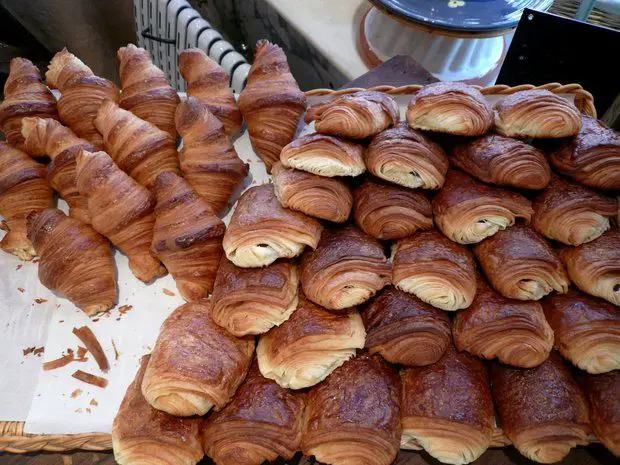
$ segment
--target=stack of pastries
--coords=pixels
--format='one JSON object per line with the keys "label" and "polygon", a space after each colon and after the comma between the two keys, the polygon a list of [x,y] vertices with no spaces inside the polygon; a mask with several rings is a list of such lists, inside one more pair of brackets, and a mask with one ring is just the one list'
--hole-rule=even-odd
{"label": "stack of pastries", "polygon": [[[0,126],[10,142],[0,142],[0,210],[9,229],[1,248],[26,260],[40,255],[39,279],[90,314],[108,310],[117,299],[112,246],[127,255],[134,275],[147,283],[169,271],[187,303],[174,311],[163,325],[151,355],[145,359],[114,420],[113,447],[119,464],[195,464],[206,454],[219,465],[256,465],[282,457],[290,460],[298,450],[330,465],[390,465],[400,449],[424,450],[443,463],[466,465],[490,448],[512,443],[522,455],[541,463],[557,463],[574,447],[596,439],[620,456],[620,238],[617,193],[620,189],[620,136],[595,119],[581,114],[571,101],[546,90],[525,90],[503,97],[493,107],[478,88],[459,83],[434,83],[415,92],[404,114],[390,94],[373,91],[348,93],[309,108],[280,47],[260,40],[245,88],[236,103],[223,70],[198,49],[181,52],[179,67],[188,84],[188,98],[181,103],[145,51],[130,45],[119,50],[121,92],[64,49],[51,62],[47,83],[63,93],[56,110],[43,81],[23,61],[14,64],[0,115]],[[245,119],[252,147],[273,177],[271,183],[250,187],[239,198],[227,226],[218,217],[249,171],[230,142]],[[52,189],[69,203],[69,216],[52,206]],[[20,93],[18,73],[28,73],[28,88]],[[304,116],[308,131],[295,139],[296,129]],[[177,150],[176,135],[183,137],[183,148]]]}

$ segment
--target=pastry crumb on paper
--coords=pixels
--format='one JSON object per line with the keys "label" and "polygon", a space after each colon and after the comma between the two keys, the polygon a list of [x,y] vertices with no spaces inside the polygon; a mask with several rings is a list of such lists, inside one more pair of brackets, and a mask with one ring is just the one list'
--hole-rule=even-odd
{"label": "pastry crumb on paper", "polygon": [[173,296],[177,295],[175,293],[171,291],[166,288],[163,288],[162,292],[166,295],[169,296]]}

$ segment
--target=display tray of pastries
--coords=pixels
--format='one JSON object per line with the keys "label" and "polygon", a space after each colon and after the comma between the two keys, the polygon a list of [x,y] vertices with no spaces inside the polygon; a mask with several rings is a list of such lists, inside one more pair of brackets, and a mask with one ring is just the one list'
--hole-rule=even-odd
{"label": "display tray of pastries", "polygon": [[[27,261],[37,257],[40,282],[94,318],[119,302],[112,249],[122,251],[136,280],[152,283],[169,272],[186,303],[171,313],[122,400],[110,436],[118,464],[192,465],[207,456],[219,465],[256,465],[281,458],[292,464],[302,455],[332,465],[391,465],[401,449],[423,450],[439,462],[460,465],[476,461],[488,448],[512,445],[525,457],[541,464],[561,461],[575,447],[599,441],[615,456],[620,457],[620,135],[597,120],[591,96],[577,85],[480,88],[452,82],[394,88],[300,91],[280,46],[259,40],[245,90],[235,100],[223,70],[198,49],[181,52],[179,66],[189,92],[179,98],[144,50],[131,45],[118,50],[121,89],[98,76],[66,49],[51,61],[45,84],[28,60],[14,59],[0,112],[0,129],[8,140],[0,143],[0,209],[6,232],[0,243],[2,250]],[[55,208],[53,191],[66,201],[68,213]],[[61,91],[57,103],[49,87]]]}

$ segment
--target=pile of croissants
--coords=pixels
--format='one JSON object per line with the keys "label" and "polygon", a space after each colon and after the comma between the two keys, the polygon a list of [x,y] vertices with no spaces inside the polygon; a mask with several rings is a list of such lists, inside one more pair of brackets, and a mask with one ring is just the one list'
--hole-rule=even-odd
{"label": "pile of croissants", "polygon": [[[112,439],[119,464],[195,464],[206,454],[219,465],[254,465],[281,457],[289,460],[298,451],[332,465],[390,465],[400,448],[424,450],[446,464],[474,462],[487,448],[512,443],[524,456],[544,464],[559,461],[574,447],[597,439],[620,457],[620,238],[617,193],[620,189],[620,135],[579,111],[571,101],[546,90],[525,90],[503,97],[493,108],[477,88],[459,83],[434,83],[414,93],[402,123],[398,103],[388,94],[371,91],[344,94],[309,109],[279,46],[260,40],[246,86],[236,103],[224,70],[195,48],[181,53],[179,66],[189,94],[182,103],[146,51],[130,45],[119,50],[121,92],[64,49],[54,57],[46,74],[47,85],[61,91],[57,102],[30,62],[14,59],[0,112],[0,126],[9,143],[0,143],[0,210],[8,227],[1,248],[26,260],[38,255],[40,281],[91,314],[110,309],[117,299],[111,244],[127,255],[132,272],[145,283],[170,272],[186,302],[164,322],[152,354],[145,356],[114,421]],[[249,171],[230,143],[244,121],[254,150],[272,175],[272,183],[248,188],[238,200],[227,228],[218,216]],[[52,188],[69,204],[69,216],[52,207]],[[294,139],[302,115],[315,132]],[[177,152],[177,135],[184,141]]]}

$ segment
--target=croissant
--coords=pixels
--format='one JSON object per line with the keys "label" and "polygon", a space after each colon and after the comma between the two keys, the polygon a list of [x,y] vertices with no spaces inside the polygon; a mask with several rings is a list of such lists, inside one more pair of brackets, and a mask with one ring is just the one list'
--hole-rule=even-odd
{"label": "croissant", "polygon": [[67,298],[89,316],[108,310],[114,306],[118,296],[117,290],[115,265],[109,243],[90,226],[78,220],[68,217],[61,211],[54,208],[48,208],[41,211],[31,213],[28,217],[28,237],[32,242],[40,258],[38,273],[39,279],[44,286]]}
{"label": "croissant", "polygon": [[450,239],[461,244],[470,244],[477,243],[513,225],[519,219],[526,223],[530,222],[533,211],[530,201],[516,192],[484,184],[461,172],[453,170],[448,173],[443,189],[433,199],[433,215],[438,228]]}
{"label": "croissant", "polygon": [[479,278],[475,298],[470,306],[456,315],[453,328],[454,343],[459,351],[466,351],[480,358],[487,359],[497,358],[501,363],[524,368],[531,368],[539,365],[548,357],[554,342],[554,332],[545,318],[541,304],[533,301],[522,301],[505,298],[490,288],[483,278]]}
{"label": "croissant", "polygon": [[229,84],[229,77],[225,70],[207,55],[203,50],[196,48],[182,50],[179,56],[179,70],[181,75],[187,83],[187,92],[188,96],[196,98],[207,107],[209,111],[223,123],[225,132],[228,136],[232,136],[240,130],[242,123],[241,113]]}
{"label": "croissant", "polygon": [[129,268],[138,279],[147,282],[166,274],[166,270],[158,259],[154,257],[150,249],[153,236],[155,199],[149,191],[140,185],[116,166],[110,157],[104,152],[93,153],[83,150],[77,154],[77,184],[79,191],[87,197],[89,210],[92,215],[92,227],[98,232],[106,237],[128,257]]}
{"label": "croissant", "polygon": [[58,111],[61,122],[70,128],[79,137],[87,140],[98,148],[103,148],[103,140],[102,135],[95,126],[94,121],[100,106],[105,101],[118,102],[120,97],[118,89],[112,82],[94,75],[91,69],[65,48],[53,57],[46,73],[47,84],[52,88],[58,89],[62,94],[57,103]]}
{"label": "croissant", "polygon": [[106,150],[120,168],[145,187],[152,188],[158,174],[167,171],[180,174],[175,140],[167,133],[127,111],[122,109],[112,101],[106,101],[100,107],[94,124],[103,136]]}
{"label": "croissant", "polygon": [[519,91],[504,98],[495,105],[495,131],[506,136],[523,138],[527,137],[536,138],[557,138],[573,136],[577,134],[581,127],[581,116],[579,111],[572,102],[549,91],[542,90],[531,90]]}
{"label": "croissant", "polygon": [[71,130],[54,119],[44,119],[36,117],[27,117],[22,120],[22,129],[25,151],[33,156],[49,156],[51,161],[47,168],[47,176],[51,185],[68,204],[70,216],[86,223],[91,223],[91,215],[88,207],[87,198],[79,192],[77,185],[76,170],[76,155],[80,150],[95,151],[96,147],[89,142],[76,136]]}
{"label": "croissant", "polygon": [[164,322],[147,366],[141,387],[143,395],[151,406],[175,416],[203,415],[211,409],[219,410],[230,401],[249,370],[254,350],[254,340],[250,338],[236,338],[214,323],[211,319],[211,305],[207,299],[195,302],[187,303],[176,309]]}
{"label": "croissant", "polygon": [[279,456],[287,460],[291,460],[300,446],[302,431],[302,417],[305,401],[305,396],[280,387],[273,381],[261,376],[256,363],[254,363],[242,385],[238,389],[232,401],[220,411],[209,416],[202,430],[203,445],[207,455],[219,465],[259,465],[265,461],[273,461]]}
{"label": "croissant", "polygon": [[489,282],[504,297],[521,300],[538,300],[554,290],[560,293],[567,293],[569,282],[564,266],[551,248],[539,234],[527,226],[517,225],[498,233],[475,246],[474,252]]}
{"label": "croissant", "polygon": [[549,182],[551,175],[549,165],[543,153],[534,147],[518,140],[496,134],[489,134],[465,143],[457,145],[452,152],[451,161],[457,167],[483,182],[522,189],[531,189],[536,190],[545,188]]}
{"label": "croissant", "polygon": [[451,345],[438,362],[428,366],[406,368],[401,371],[402,390],[401,401],[401,419],[403,430],[401,441],[401,448],[415,448],[416,443],[420,445],[433,457],[443,463],[454,464],[467,464],[481,456],[491,444],[494,417],[493,406],[486,367],[482,362],[464,352],[456,352]]}
{"label": "croissant", "polygon": [[587,405],[584,397],[567,367],[557,354],[551,353],[548,359],[537,367],[526,370],[495,364],[492,368],[492,393],[504,431],[520,453],[530,459],[540,463],[554,463],[563,459],[574,446],[584,444],[589,430]]}
{"label": "croissant", "polygon": [[343,176],[355,177],[366,171],[363,156],[364,147],[359,143],[317,133],[313,133],[298,138],[284,147],[280,154],[280,160],[283,166],[300,170],[326,177]]}
{"label": "croissant", "polygon": [[339,223],[345,222],[349,217],[353,203],[353,196],[348,185],[340,179],[324,177],[302,171],[286,168],[279,162],[272,167],[272,177],[275,195],[283,207],[298,211],[310,216]]}
{"label": "croissant", "polygon": [[183,146],[179,153],[180,168],[185,178],[199,195],[203,197],[216,213],[221,212],[233,193],[247,175],[249,167],[238,156],[220,121],[211,113],[207,107],[194,98],[190,97],[178,106],[176,113],[176,123],[177,129],[183,138]]}
{"label": "croissant", "polygon": [[306,124],[314,120],[315,128],[318,133],[357,139],[362,139],[371,137],[399,123],[400,118],[400,111],[397,103],[392,97],[382,92],[368,91],[363,91],[340,96],[331,101],[315,105],[308,110],[306,117]]}
{"label": "croissant", "polygon": [[360,304],[368,300],[390,282],[391,270],[390,264],[386,258],[381,244],[373,238],[363,233],[353,226],[349,225],[339,229],[324,231],[316,250],[305,252],[300,261],[300,282],[305,295],[314,302],[330,310],[340,310]]}
{"label": "croissant", "polygon": [[46,167],[34,161],[27,154],[5,142],[0,141],[0,214],[7,220],[9,230],[0,241],[0,249],[17,256],[20,260],[31,260],[36,254],[35,250],[27,235],[27,216],[33,211],[39,211],[53,206],[52,190],[45,179]]}
{"label": "croissant", "polygon": [[286,56],[280,47],[265,40],[259,40],[256,45],[253,62],[247,78],[247,85],[240,95],[238,102],[240,110],[247,125],[250,139],[253,149],[266,165],[267,172],[271,171],[272,165],[277,161],[284,146],[291,142],[295,134],[299,120],[306,107],[307,99],[290,72]]}
{"label": "croissant", "polygon": [[593,241],[573,248],[568,247],[561,251],[560,257],[566,266],[569,276],[578,288],[587,293],[604,299],[620,307],[620,230],[612,229]]}
{"label": "croissant", "polygon": [[267,378],[275,380],[281,387],[293,389],[303,389],[314,385],[324,380],[338,367],[355,355],[357,349],[364,348],[365,334],[364,326],[360,316],[355,310],[339,313],[329,312],[300,295],[297,308],[286,322],[260,337],[257,347],[257,358],[261,373]]}
{"label": "croissant", "polygon": [[532,219],[532,227],[537,231],[550,239],[556,240],[568,245],[576,246],[594,240],[611,227],[609,217],[616,216],[618,209],[618,203],[615,199],[601,195],[579,184],[563,180],[554,175],[549,185],[533,202],[534,213]]}
{"label": "croissant", "polygon": [[485,134],[493,126],[493,112],[491,107],[480,91],[472,86],[458,82],[437,82],[425,86],[414,94],[407,108],[406,118],[410,127],[423,130],[467,136],[477,136]]}
{"label": "croissant", "polygon": [[13,58],[10,63],[9,75],[4,86],[4,100],[0,105],[0,129],[11,144],[20,150],[24,150],[23,139],[21,132],[23,117],[33,116],[58,119],[56,100],[52,93],[42,81],[37,67],[31,62],[24,58]]}
{"label": "croissant", "polygon": [[398,377],[394,370],[378,356],[362,355],[347,362],[336,370],[326,381],[316,386],[309,392],[305,411],[301,447],[305,456],[315,455],[317,462],[335,465],[390,465],[397,456],[401,431],[399,397],[400,385]]}
{"label": "croissant", "polygon": [[428,365],[438,361],[444,353],[451,341],[450,328],[450,321],[445,313],[423,302],[412,295],[405,293],[393,287],[388,287],[382,291],[367,305],[362,314],[367,334],[365,346],[371,353],[378,353],[390,363],[414,366]]}
{"label": "croissant", "polygon": [[223,256],[217,272],[212,298],[213,306],[212,317],[214,322],[226,329],[232,334],[239,337],[251,334],[260,334],[264,333],[288,320],[297,307],[299,278],[296,265],[286,261],[280,261],[263,268],[239,268],[234,265]]}
{"label": "croissant", "polygon": [[152,63],[149,51],[131,44],[118,49],[119,70],[122,92],[119,103],[120,107],[131,112],[142,119],[149,122],[158,128],[168,133],[172,138],[176,139],[177,134],[174,121],[175,110],[180,101],[179,97],[175,89],[170,86],[164,72]]}
{"label": "croissant", "polygon": [[354,219],[357,226],[366,233],[378,239],[387,240],[395,240],[404,238],[420,230],[433,229],[433,217],[430,202],[425,194],[401,187],[378,182],[372,179],[366,179],[354,192]]}
{"label": "croissant", "polygon": [[154,211],[155,223],[153,232],[152,251],[164,264],[174,279],[183,298],[188,301],[198,300],[212,292],[217,270],[222,253],[222,240],[225,230],[225,225],[214,213],[206,202],[194,192],[185,180],[171,172],[164,172],[158,176],[154,187],[157,203]]}
{"label": "croissant", "polygon": [[475,265],[473,257],[469,250],[449,240],[435,230],[416,233],[405,239],[399,240],[393,248],[393,258],[392,283],[398,288],[406,292],[413,294],[423,301],[443,310],[450,311],[466,308],[472,303],[476,290],[476,282]]}
{"label": "croissant", "polygon": [[227,258],[239,267],[262,267],[272,263],[279,258],[291,258],[300,255],[306,245],[315,249],[321,236],[322,227],[319,222],[300,213],[283,208],[278,201],[275,195],[273,185],[266,184],[247,189],[238,200],[223,241],[223,245]]}

